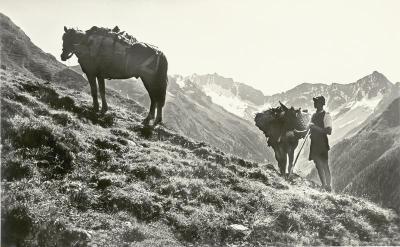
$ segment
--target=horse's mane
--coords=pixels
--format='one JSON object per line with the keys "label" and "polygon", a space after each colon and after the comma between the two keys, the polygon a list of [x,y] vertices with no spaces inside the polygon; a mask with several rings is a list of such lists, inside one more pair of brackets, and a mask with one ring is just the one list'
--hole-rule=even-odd
{"label": "horse's mane", "polygon": [[131,35],[125,32],[120,30],[117,26],[112,29],[101,27],[93,26],[93,27],[86,31],[85,30],[86,35],[90,36],[93,35],[100,35],[113,38],[118,40],[128,45],[133,45],[139,42],[138,41],[137,39]]}

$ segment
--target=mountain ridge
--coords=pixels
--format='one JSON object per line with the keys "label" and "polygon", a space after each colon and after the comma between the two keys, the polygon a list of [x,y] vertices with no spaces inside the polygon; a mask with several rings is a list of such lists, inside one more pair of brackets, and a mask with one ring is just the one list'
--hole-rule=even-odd
{"label": "mountain ridge", "polygon": [[1,30],[0,34],[1,46],[0,62],[1,66],[18,71],[25,74],[34,76],[47,81],[53,80],[58,83],[77,89],[83,89],[86,85],[85,80],[79,75],[57,60],[53,55],[44,52],[38,47],[32,43],[30,38],[25,34],[23,30],[13,23],[10,18],[0,12],[0,24]]}
{"label": "mountain ridge", "polygon": [[[182,77],[181,81],[190,80],[198,83],[202,88],[206,95],[210,96],[213,102],[220,105],[236,115],[253,122],[254,114],[267,108],[277,106],[279,101],[291,106],[307,109],[309,112],[313,111],[312,97],[319,95],[324,95],[327,101],[326,109],[331,112],[334,122],[334,130],[331,139],[333,144],[352,134],[360,128],[362,123],[374,115],[375,109],[382,100],[387,101],[393,99],[398,91],[398,87],[392,83],[381,73],[377,71],[373,71],[370,75],[365,76],[354,82],[346,84],[338,83],[325,84],[319,83],[302,83],[287,91],[267,96],[263,95],[261,91],[252,88],[253,92],[252,96],[247,98],[242,96],[233,89],[236,82],[229,78],[225,78],[217,74],[197,75]],[[260,95],[256,101],[254,95]],[[179,83],[184,87],[185,82]],[[221,81],[216,81],[221,77]],[[223,89],[219,86],[223,84]]]}

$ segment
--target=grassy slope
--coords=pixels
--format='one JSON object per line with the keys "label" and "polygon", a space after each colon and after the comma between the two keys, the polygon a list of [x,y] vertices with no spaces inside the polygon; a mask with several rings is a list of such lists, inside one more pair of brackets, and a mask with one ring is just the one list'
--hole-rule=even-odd
{"label": "grassy slope", "polygon": [[[28,246],[82,246],[86,245],[113,246],[132,245],[137,246],[224,245],[241,244],[245,245],[284,244],[400,244],[399,229],[399,218],[395,213],[358,198],[321,192],[305,180],[297,178],[290,183],[280,178],[272,166],[250,162],[228,155],[205,144],[196,142],[160,127],[151,132],[139,124],[145,109],[134,101],[125,99],[112,92],[109,96],[111,109],[106,115],[98,116],[90,112],[91,97],[84,92],[46,85],[40,80],[27,78],[19,74],[1,70],[2,178],[2,246],[8,246],[17,243]],[[245,225],[248,230],[241,230],[231,224]]]}

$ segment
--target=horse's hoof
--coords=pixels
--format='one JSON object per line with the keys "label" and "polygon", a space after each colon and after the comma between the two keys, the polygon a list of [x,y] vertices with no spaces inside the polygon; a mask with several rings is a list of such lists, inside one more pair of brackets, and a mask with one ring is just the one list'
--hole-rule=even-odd
{"label": "horse's hoof", "polygon": [[98,112],[99,110],[99,105],[93,105],[93,110],[92,108],[93,112]]}
{"label": "horse's hoof", "polygon": [[108,110],[108,108],[102,108],[101,111],[101,113],[106,113]]}
{"label": "horse's hoof", "polygon": [[332,188],[329,186],[325,186],[324,189],[326,192],[332,192]]}
{"label": "horse's hoof", "polygon": [[143,120],[142,123],[144,126],[148,126],[150,121],[150,120],[146,118],[146,119]]}
{"label": "horse's hoof", "polygon": [[160,119],[156,119],[154,122],[154,126],[159,125],[157,124],[162,124],[162,120]]}

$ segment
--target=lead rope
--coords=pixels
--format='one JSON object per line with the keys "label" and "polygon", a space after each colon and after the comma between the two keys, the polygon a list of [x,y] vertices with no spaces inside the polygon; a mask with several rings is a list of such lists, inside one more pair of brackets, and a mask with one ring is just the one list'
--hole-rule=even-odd
{"label": "lead rope", "polygon": [[292,167],[292,171],[293,170],[295,166],[299,156],[304,146],[305,142],[306,142],[308,137],[310,133],[310,129],[308,129],[308,130],[302,145],[297,155],[293,165]]}

